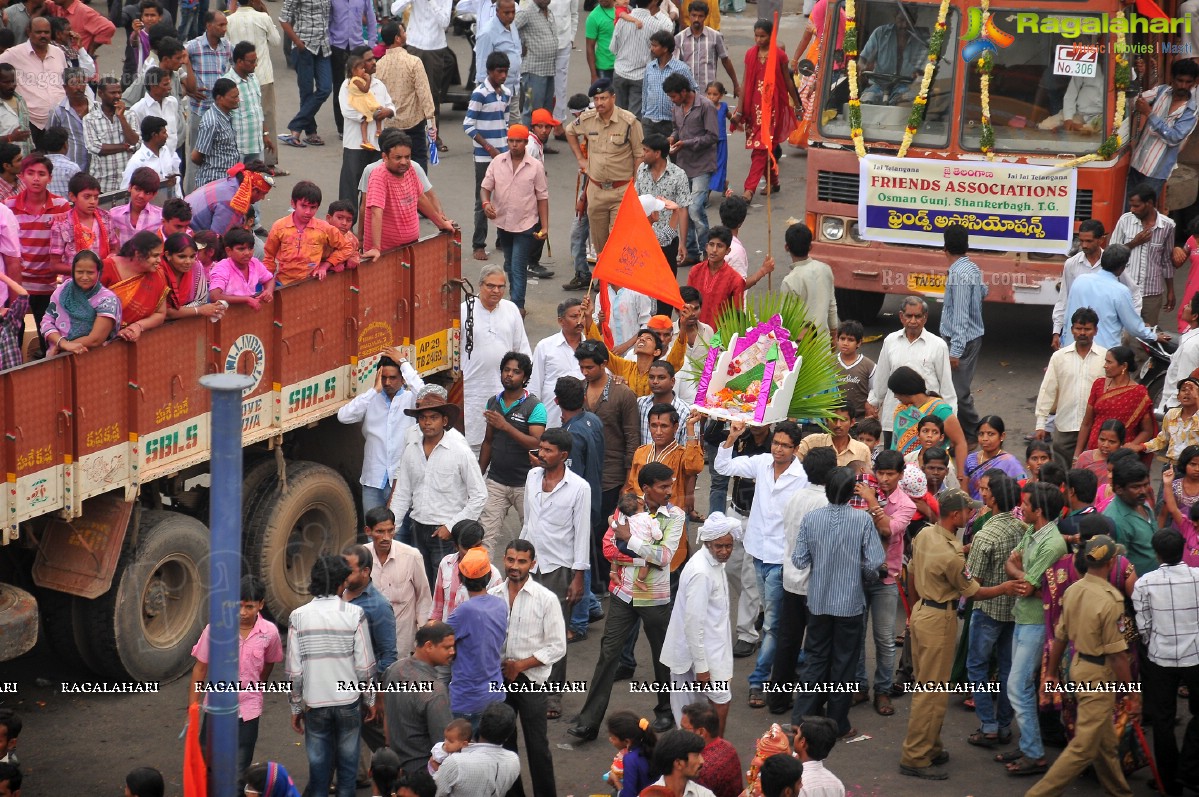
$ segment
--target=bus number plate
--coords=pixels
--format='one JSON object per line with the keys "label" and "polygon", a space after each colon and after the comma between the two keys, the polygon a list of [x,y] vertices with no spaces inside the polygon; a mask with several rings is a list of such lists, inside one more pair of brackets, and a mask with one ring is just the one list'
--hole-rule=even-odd
{"label": "bus number plate", "polygon": [[907,278],[907,287],[909,292],[921,294],[935,294],[940,295],[944,294],[947,275],[923,273],[910,273]]}

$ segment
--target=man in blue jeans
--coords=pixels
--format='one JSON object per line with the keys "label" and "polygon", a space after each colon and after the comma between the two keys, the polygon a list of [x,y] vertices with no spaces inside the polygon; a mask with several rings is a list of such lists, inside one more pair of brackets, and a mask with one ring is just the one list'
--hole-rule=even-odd
{"label": "man in blue jeans", "polygon": [[778,614],[783,591],[782,578],[782,563],[785,547],[783,513],[791,497],[809,483],[795,452],[802,438],[799,426],[790,421],[779,422],[772,433],[770,454],[733,458],[733,448],[739,438],[749,431],[744,422],[735,420],[730,426],[729,436],[717,451],[715,470],[722,475],[756,479],[756,489],[744,540],[744,551],[752,557],[764,613],[761,646],[754,671],[749,676],[749,706],[756,708],[765,707],[763,684],[770,679],[778,633]]}
{"label": "man in blue jeans", "polygon": [[1045,640],[1044,609],[1040,592],[1042,576],[1066,551],[1065,543],[1053,519],[1060,517],[1065,501],[1057,487],[1047,483],[1031,482],[1024,487],[1021,505],[1025,522],[1031,525],[1004,566],[1009,577],[1020,581],[1014,612],[1013,652],[1007,692],[1020,733],[1019,749],[1001,755],[1010,773],[1016,775],[1043,774],[1048,768],[1041,737],[1038,717],[1037,680]]}
{"label": "man in blue jeans", "polygon": [[301,106],[288,124],[288,133],[279,139],[292,147],[318,146],[326,144],[317,133],[316,115],[332,92],[332,49],[329,36],[330,28],[331,0],[285,0],[278,19],[283,32],[292,43]]}
{"label": "man in blue jeans", "polygon": [[[981,726],[966,739],[972,745],[989,748],[1010,741],[1013,712],[1007,693],[1011,667],[1015,596],[1002,595],[991,599],[975,601],[969,629],[969,643],[966,666],[970,682],[975,685],[975,711]],[[983,496],[991,516],[972,539],[967,568],[983,587],[995,586],[1008,580],[1005,565],[1011,553],[1019,544],[1027,527],[1012,512],[1020,501],[1020,488],[1016,480],[992,474]],[[990,682],[991,660],[998,659],[998,681],[1000,692],[997,698],[984,691]]]}
{"label": "man in blue jeans", "polygon": [[[327,795],[336,768],[337,797],[355,797],[363,704],[367,723],[377,718],[374,691],[358,691],[353,685],[376,678],[376,665],[367,628],[365,612],[359,606],[340,600],[351,574],[350,566],[342,556],[323,555],[312,566],[309,589],[313,601],[294,610],[290,616],[285,671],[291,682],[290,703],[293,730],[304,735],[310,770],[306,794]],[[352,688],[338,688],[348,683]]]}

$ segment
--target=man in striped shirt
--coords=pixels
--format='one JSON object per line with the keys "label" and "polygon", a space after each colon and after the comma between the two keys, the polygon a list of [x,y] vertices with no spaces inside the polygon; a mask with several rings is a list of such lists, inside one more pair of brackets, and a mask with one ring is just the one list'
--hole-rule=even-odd
{"label": "man in striped shirt", "polygon": [[650,37],[657,31],[666,31],[673,34],[674,26],[669,17],[660,10],[660,0],[632,0],[633,9],[628,13],[617,17],[613,34],[609,43],[609,50],[615,56],[613,84],[617,106],[640,116],[642,109],[643,81],[647,64],[650,60]]}
{"label": "man in striped shirt", "polygon": [[[1156,210],[1158,191],[1153,180],[1138,184],[1131,184],[1128,199],[1128,211],[1119,218],[1109,240],[1109,245],[1125,245],[1131,251],[1126,272],[1139,291],[1141,319],[1149,326],[1156,326],[1162,309],[1173,309],[1175,298],[1173,279],[1175,265],[1174,250],[1175,221]],[[1155,181],[1159,187],[1165,180]],[[1134,291],[1134,301],[1138,294]]]}
{"label": "man in striped shirt", "polygon": [[365,720],[372,723],[376,717],[375,693],[358,685],[375,677],[376,664],[367,630],[365,611],[359,606],[340,600],[351,574],[350,566],[342,556],[323,555],[313,564],[309,589],[313,601],[294,610],[290,615],[285,670],[291,682],[290,703],[292,728],[304,736],[310,770],[306,794],[327,795],[335,771],[338,797],[352,797],[355,793],[360,729],[363,719],[360,703],[366,707]]}
{"label": "man in striped shirt", "polygon": [[[14,215],[19,228],[20,259],[8,258],[8,275],[21,283],[30,294],[30,306],[38,328],[49,303],[50,296],[55,288],[58,275],[51,264],[50,243],[50,229],[54,221],[62,214],[70,210],[70,203],[66,199],[50,194],[48,188],[52,173],[52,165],[47,156],[39,152],[34,152],[22,161],[20,175],[24,188],[5,202]],[[20,264],[18,273],[14,266],[14,260]],[[70,273],[68,264],[65,273]]]}
{"label": "man in striped shirt", "polygon": [[944,234],[945,252],[950,264],[944,295],[944,308],[941,321],[941,334],[948,345],[952,380],[957,398],[957,414],[968,441],[976,439],[979,419],[971,393],[971,383],[978,360],[984,329],[982,314],[983,303],[988,293],[988,286],[984,283],[980,269],[968,256],[969,233],[960,223],[947,226]]}
{"label": "man in striped shirt", "polygon": [[486,59],[487,79],[476,86],[471,96],[463,123],[466,135],[474,141],[475,190],[474,227],[472,238],[473,258],[485,262],[488,258],[486,243],[488,230],[487,217],[483,210],[480,194],[480,186],[490,164],[493,159],[507,150],[508,109],[513,94],[504,86],[510,66],[508,56],[501,52],[492,52]]}
{"label": "man in striped shirt", "polygon": [[1160,191],[1173,169],[1182,146],[1197,124],[1197,101],[1192,91],[1199,77],[1199,64],[1189,59],[1175,61],[1171,66],[1171,81],[1141,94],[1135,101],[1135,110],[1147,120],[1140,139],[1134,149],[1127,180],[1128,189],[1133,189],[1148,183],[1155,191]]}

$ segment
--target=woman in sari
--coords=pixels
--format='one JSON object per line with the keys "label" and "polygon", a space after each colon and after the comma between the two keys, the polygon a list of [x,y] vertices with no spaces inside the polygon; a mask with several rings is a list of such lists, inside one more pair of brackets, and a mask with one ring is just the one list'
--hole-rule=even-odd
{"label": "woman in sari", "polygon": [[163,242],[162,272],[168,286],[166,316],[168,320],[198,316],[208,317],[214,321],[222,317],[227,305],[217,301],[211,301],[208,292],[208,281],[204,269],[197,259],[197,245],[193,238],[185,233],[174,233]]}
{"label": "woman in sari", "polygon": [[946,437],[952,447],[952,458],[960,482],[965,483],[964,465],[968,449],[963,431],[950,405],[938,396],[928,393],[924,377],[910,367],[902,366],[893,371],[888,380],[887,387],[895,394],[897,405],[893,421],[893,447],[905,455],[919,448],[918,428],[920,419],[927,415],[934,415],[942,420]]}
{"label": "woman in sari", "polygon": [[[1043,573],[1041,586],[1046,629],[1054,630],[1061,616],[1062,598],[1067,588],[1086,574],[1086,562],[1082,554],[1086,541],[1100,534],[1111,536],[1116,533],[1114,521],[1101,514],[1092,512],[1079,521],[1079,544],[1074,552],[1069,551]],[[1119,742],[1118,753],[1126,775],[1144,766],[1147,762],[1134,737],[1124,697],[1117,698],[1113,717]],[[1073,739],[1076,730],[1077,701],[1060,692],[1045,692],[1043,681],[1038,691],[1040,711],[1060,711],[1062,724],[1068,739]],[[1124,555],[1116,555],[1108,580],[1124,597],[1128,617],[1132,616],[1129,602],[1137,577],[1136,569]],[[1126,634],[1133,683],[1139,681],[1139,670],[1134,641],[1138,633],[1130,621]],[[1069,642],[1061,663],[1061,683],[1068,683],[1070,663],[1073,657],[1073,647]],[[1049,672],[1049,652],[1054,638],[1052,633],[1047,633],[1042,658],[1042,671]]]}
{"label": "woman in sari", "polygon": [[1084,450],[1097,448],[1099,431],[1105,421],[1113,418],[1122,421],[1132,438],[1124,444],[1129,447],[1146,442],[1157,434],[1152,401],[1145,387],[1135,382],[1130,372],[1135,363],[1131,348],[1117,345],[1107,352],[1104,363],[1104,375],[1093,383],[1077,441],[1074,456],[1076,461]]}
{"label": "woman in sari", "polygon": [[120,324],[122,313],[120,301],[112,292],[100,284],[101,262],[97,255],[88,249],[74,256],[71,277],[60,284],[51,296],[39,330],[47,345],[47,357],[52,356],[60,351],[81,354],[116,337],[116,331]]}
{"label": "woman in sari", "polygon": [[[792,73],[799,74],[801,57],[812,63],[811,72],[802,76],[800,80],[799,93],[804,113],[788,142],[801,149],[806,149],[809,126],[816,117],[816,91],[820,78],[820,62],[825,22],[829,0],[817,0],[808,16],[806,29],[789,65]],[[840,6],[838,12],[835,52],[839,54],[843,49],[846,20],[844,8]],[[835,71],[843,67],[839,60],[832,65]]]}
{"label": "woman in sari", "polygon": [[[773,25],[770,20],[758,19],[754,25],[755,46],[749,49],[744,60],[744,76],[741,95],[732,121],[745,127],[747,149],[751,150],[751,164],[744,186],[743,197],[747,203],[752,201],[759,181],[764,176],[769,177],[763,194],[777,192],[780,188],[777,164],[770,166],[770,149],[777,149],[795,127],[797,115],[802,115],[802,106],[785,51],[776,47],[776,73],[773,77],[773,98],[762,97]],[[773,137],[762,135],[766,125],[771,125]],[[769,139],[773,147],[767,147],[765,139]],[[789,97],[793,107],[787,103]]]}
{"label": "woman in sari", "polygon": [[981,419],[978,428],[978,438],[979,448],[968,455],[965,462],[966,489],[975,500],[981,500],[981,481],[987,471],[994,468],[1002,471],[1008,476],[1018,481],[1027,478],[1027,473],[1017,457],[1002,449],[1005,436],[1005,425],[1003,419],[992,414]]}
{"label": "woman in sari", "polygon": [[118,335],[127,341],[136,341],[144,331],[160,326],[166,320],[166,301],[169,287],[160,267],[164,243],[155,232],[143,231],[135,234],[105,265],[102,282],[121,300],[121,328]]}

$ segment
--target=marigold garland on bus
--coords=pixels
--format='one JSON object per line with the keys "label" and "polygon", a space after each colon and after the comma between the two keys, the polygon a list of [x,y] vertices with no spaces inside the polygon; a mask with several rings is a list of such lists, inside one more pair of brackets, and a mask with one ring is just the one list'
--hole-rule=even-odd
{"label": "marigold garland on bus", "polygon": [[980,142],[980,149],[986,156],[988,160],[994,160],[995,155],[994,151],[995,135],[991,120],[989,86],[994,64],[993,54],[987,51],[978,59],[977,64],[980,74],[981,121]]}
{"label": "marigold garland on bus", "polygon": [[859,98],[857,59],[858,53],[857,40],[856,9],[854,0],[846,0],[845,10],[846,18],[843,48],[849,82],[849,92],[848,109],[850,133],[857,156],[860,158],[866,155],[862,126],[861,102]]}
{"label": "marigold garland on bus", "polygon": [[[1058,165],[1057,169],[1067,169],[1098,160],[1109,160],[1115,156],[1121,144],[1119,131],[1124,122],[1126,110],[1126,94],[1131,78],[1131,68],[1126,55],[1126,37],[1122,25],[1112,25],[1115,30],[1114,59],[1114,82],[1116,93],[1116,98],[1111,131],[1109,135],[1094,153],[1078,157]],[[1115,19],[1124,20],[1124,11],[1117,13]]]}
{"label": "marigold garland on bus", "polygon": [[947,27],[946,22],[950,5],[949,0],[942,0],[938,13],[936,25],[930,37],[926,62],[919,90],[913,102],[911,114],[896,157],[905,157],[914,137],[924,120],[928,95],[945,39]]}

